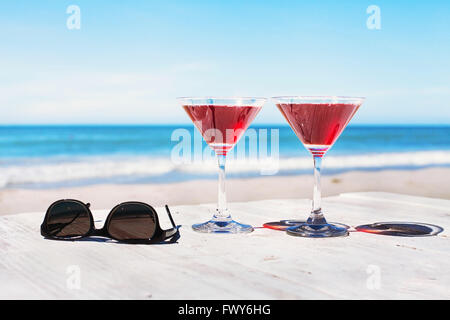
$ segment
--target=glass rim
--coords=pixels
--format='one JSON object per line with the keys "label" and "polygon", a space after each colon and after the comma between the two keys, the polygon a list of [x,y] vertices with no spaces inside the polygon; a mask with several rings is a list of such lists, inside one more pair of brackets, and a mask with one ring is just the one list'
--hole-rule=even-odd
{"label": "glass rim", "polygon": [[315,101],[326,100],[350,101],[356,101],[354,100],[362,101],[362,102],[366,100],[366,97],[361,97],[353,96],[355,97],[349,96],[275,96],[270,98],[272,99],[270,100],[289,100],[287,99],[295,100],[293,99],[302,100],[311,100]]}
{"label": "glass rim", "polygon": [[[268,99],[269,98],[259,97],[245,97],[231,96],[227,97],[213,96],[205,96],[201,97],[197,96],[190,97],[186,96],[187,97],[177,97],[176,99],[180,102],[185,102],[192,103],[192,101],[205,101],[205,103],[209,104],[213,104],[217,102],[218,101],[225,101],[228,103],[233,104],[233,102],[240,101],[248,101],[251,103],[259,103],[264,104]],[[211,100],[209,101],[206,100]]]}
{"label": "glass rim", "polygon": [[265,97],[261,97],[243,96],[182,96],[180,97],[175,98],[178,99],[255,99],[266,100],[269,99]]}

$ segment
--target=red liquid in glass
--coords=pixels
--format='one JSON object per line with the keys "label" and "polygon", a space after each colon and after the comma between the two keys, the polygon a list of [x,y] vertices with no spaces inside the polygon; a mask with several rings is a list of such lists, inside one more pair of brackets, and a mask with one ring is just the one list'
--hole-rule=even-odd
{"label": "red liquid in glass", "polygon": [[237,142],[260,110],[262,107],[248,106],[241,106],[197,105],[193,106],[189,105],[183,105],[184,109],[201,133],[204,139],[216,153],[225,155]]}
{"label": "red liquid in glass", "polygon": [[330,104],[325,104],[304,103],[300,104],[276,104],[286,119],[297,136],[311,153],[316,156],[323,156],[326,152],[334,143],[347,125],[360,106],[359,104],[346,104],[342,103]]}

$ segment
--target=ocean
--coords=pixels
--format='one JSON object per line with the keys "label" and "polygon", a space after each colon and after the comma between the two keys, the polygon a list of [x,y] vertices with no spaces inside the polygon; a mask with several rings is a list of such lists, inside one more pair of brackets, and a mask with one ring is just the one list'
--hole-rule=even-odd
{"label": "ocean", "polygon": [[[62,126],[0,126],[0,188],[49,188],[104,183],[164,183],[195,179],[216,179],[216,167],[213,155],[193,125],[111,125],[87,126],[66,125]],[[440,166],[450,167],[450,126],[371,126],[349,125],[325,157],[323,173],[328,174],[357,170],[412,169]],[[229,156],[226,174],[232,178],[274,175],[312,174],[312,158],[287,125],[251,126]]]}

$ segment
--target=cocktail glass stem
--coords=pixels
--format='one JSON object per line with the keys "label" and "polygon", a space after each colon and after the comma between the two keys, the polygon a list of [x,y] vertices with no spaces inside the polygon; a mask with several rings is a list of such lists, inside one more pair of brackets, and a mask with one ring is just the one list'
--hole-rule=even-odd
{"label": "cocktail glass stem", "polygon": [[226,176],[225,169],[226,159],[226,155],[220,154],[217,155],[218,161],[218,203],[216,211],[214,215],[213,220],[222,222],[231,221],[231,217],[227,209],[227,203],[225,185]]}
{"label": "cocktail glass stem", "polygon": [[321,205],[321,178],[322,156],[314,156],[314,186],[312,206],[312,210],[310,215],[307,221],[308,224],[319,225],[326,224],[327,222],[323,215]]}

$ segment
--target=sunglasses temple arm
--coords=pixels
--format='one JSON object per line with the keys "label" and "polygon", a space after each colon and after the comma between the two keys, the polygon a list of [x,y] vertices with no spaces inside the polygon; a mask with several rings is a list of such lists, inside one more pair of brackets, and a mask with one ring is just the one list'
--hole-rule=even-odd
{"label": "sunglasses temple arm", "polygon": [[173,227],[177,229],[177,227],[174,221],[170,211],[167,205],[165,205],[165,208],[169,218]]}
{"label": "sunglasses temple arm", "polygon": [[172,228],[168,230],[163,230],[163,238],[166,239],[170,238],[174,236],[178,233],[178,228],[175,223],[169,209],[167,205],[165,207],[173,228]]}

